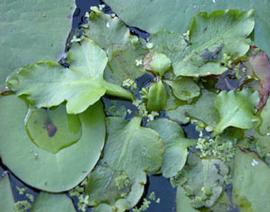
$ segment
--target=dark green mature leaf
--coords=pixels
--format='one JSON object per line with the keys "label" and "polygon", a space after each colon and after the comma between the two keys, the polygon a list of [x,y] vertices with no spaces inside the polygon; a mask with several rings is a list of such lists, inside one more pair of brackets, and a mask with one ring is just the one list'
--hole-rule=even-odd
{"label": "dark green mature leaf", "polygon": [[154,1],[150,0],[143,1],[139,0],[128,1],[124,0],[106,0],[106,3],[111,6],[113,11],[117,13],[122,20],[129,25],[138,27],[151,33],[154,33],[164,29],[171,31],[182,33],[187,31],[189,22],[192,17],[199,12],[203,11],[207,11],[209,12],[220,9],[237,9],[244,10],[255,9],[255,18],[256,22],[255,31],[255,41],[258,46],[270,55],[270,44],[268,40],[270,36],[270,21],[269,16],[270,2],[266,0],[261,1],[247,0],[215,0],[217,1],[193,0],[189,1],[183,0],[170,1],[164,0],[158,0]]}
{"label": "dark green mature leaf", "polygon": [[207,91],[208,90],[203,90],[201,96],[194,104],[188,105],[179,106],[178,108],[174,110],[168,111],[168,115],[171,119],[185,124],[185,123],[189,122],[189,118],[196,119],[200,121],[213,128],[215,127],[217,122],[218,122],[218,113],[213,103],[214,103],[215,100],[217,95],[215,93]]}
{"label": "dark green mature leaf", "polygon": [[191,199],[190,204],[191,202],[192,207],[197,208],[204,207],[202,206],[210,207],[214,204],[221,194],[223,190],[223,187],[225,183],[225,179],[229,172],[228,167],[221,160],[215,159],[204,159],[200,160],[199,158],[193,155],[189,157],[188,164],[182,173],[182,177],[180,185],[182,185],[183,189],[185,190],[185,194]]}
{"label": "dark green mature leaf", "polygon": [[188,101],[193,99],[194,98],[199,96],[200,94],[200,88],[191,78],[187,78],[185,76],[184,78],[180,78],[173,81],[166,81],[166,83],[170,85],[172,89],[174,95],[179,99],[184,101]]}
{"label": "dark green mature leaf", "polygon": [[239,151],[236,155],[234,166],[233,177],[233,191],[234,201],[242,211],[255,211],[268,212],[270,209],[270,205],[268,196],[270,189],[270,170],[268,166],[262,161],[253,153],[246,153]]}
{"label": "dark green mature leaf", "polygon": [[16,92],[18,96],[25,95],[28,100],[33,103],[39,108],[56,106],[66,101],[67,112],[75,114],[82,112],[99,100],[105,93],[131,99],[132,95],[126,90],[116,85],[107,82],[103,80],[103,72],[107,62],[107,58],[105,52],[92,41],[87,39],[85,39],[79,48],[77,44],[71,51],[70,58],[74,61],[69,69],[65,68],[54,62],[41,62],[21,68],[19,71],[10,76],[7,82],[10,89]]}
{"label": "dark green mature leaf", "polygon": [[190,35],[189,39],[190,45],[188,48],[183,51],[183,55],[178,60],[174,67],[174,71],[176,75],[187,76],[204,76],[214,74],[216,75],[224,72],[227,68],[217,62],[224,61],[226,56],[231,56],[232,58],[245,55],[249,49],[249,42],[246,38],[253,30],[255,22],[251,11],[245,12],[241,12],[234,10],[230,10],[228,11],[217,11],[210,13],[200,13],[193,18],[189,31]]}
{"label": "dark green mature leaf", "polygon": [[[24,102],[14,96],[0,97],[0,116],[2,121],[0,123],[0,153],[3,163],[19,178],[26,183],[36,188],[52,192],[58,192],[68,190],[72,188],[82,181],[93,168],[99,159],[105,140],[105,128],[103,108],[102,103],[97,103],[78,116],[81,124],[82,135],[77,142],[61,150],[54,154],[40,148],[32,142],[27,133],[25,127],[24,119],[28,109]],[[49,137],[47,137],[47,142],[50,142]],[[67,114],[63,113],[59,116]],[[44,127],[42,125],[38,127]]]}
{"label": "dark green mature leaf", "polygon": [[[108,170],[103,174],[99,171],[102,169],[99,165],[92,174],[90,174],[88,182],[91,184],[88,188],[89,195],[95,198],[90,200],[92,202],[99,202],[101,199],[108,204],[121,210],[129,209],[136,205],[143,193],[145,182],[146,184],[146,173],[156,173],[161,167],[164,149],[163,144],[158,134],[154,130],[147,128],[140,127],[141,118],[135,117],[128,123],[118,118],[112,118],[108,119],[108,133],[109,133],[106,145],[104,151],[104,156],[101,162],[112,168],[113,172],[120,173],[118,182],[123,183],[125,189],[128,189],[129,182],[131,185],[131,191],[127,194],[120,189],[113,189],[119,192],[114,194],[109,200],[106,192],[110,192],[110,188],[115,188],[116,184],[115,178],[113,178],[112,186],[105,186],[108,184],[100,183],[101,187],[93,186],[92,182],[107,182],[106,176],[113,174],[109,174]],[[98,197],[97,195],[102,189],[104,192],[103,197]],[[103,199],[107,196],[107,201]],[[122,194],[123,198],[119,198]]]}
{"label": "dark green mature leaf", "polygon": [[135,36],[130,35],[128,27],[116,16],[109,15],[97,10],[90,12],[89,23],[89,29],[85,33],[101,47],[106,50],[109,57],[108,65],[105,70],[104,77],[107,81],[121,85],[124,80],[129,79],[133,80],[145,73],[145,70],[143,69],[142,62],[143,58],[147,51],[143,48],[140,40]]}
{"label": "dark green mature leaf", "polygon": [[252,93],[246,89],[241,91],[228,91],[230,92],[223,91],[219,93],[217,97],[215,102],[215,106],[219,113],[220,117],[219,121],[214,129],[215,133],[221,133],[225,129],[230,126],[239,128],[244,129],[249,129],[253,127],[258,123],[259,119],[255,115],[255,111],[256,105],[259,99],[256,92]]}
{"label": "dark green mature leaf", "polygon": [[102,11],[96,10],[93,11],[91,11],[89,18],[89,30],[85,31],[87,32],[85,33],[89,35],[90,39],[94,40],[99,46],[106,50],[109,55],[113,50],[122,49],[126,44],[130,42],[130,35],[131,37],[129,30],[125,24],[116,16],[105,14]]}
{"label": "dark green mature leaf", "polygon": [[179,212],[198,212],[198,210],[194,209],[191,205],[191,201],[185,194],[185,192],[181,186],[179,186],[177,187],[176,204],[176,211]]}
{"label": "dark green mature leaf", "polygon": [[64,194],[51,194],[43,192],[39,193],[35,200],[31,209],[31,212],[47,212],[49,211],[54,212],[52,211],[59,212],[74,212],[76,211],[71,200]]}
{"label": "dark green mature leaf", "polygon": [[158,119],[149,123],[149,127],[154,130],[158,132],[163,142],[164,142],[165,148],[163,163],[161,169],[162,174],[163,176],[168,178],[173,177],[183,168],[186,162],[188,154],[188,147],[189,147],[195,144],[194,140],[188,139],[185,138],[182,130],[180,126],[176,123],[167,119]]}
{"label": "dark green mature leaf", "polygon": [[0,69],[0,86],[3,87],[5,79],[11,72],[20,67],[34,62],[38,60],[57,60],[63,51],[68,34],[71,28],[71,17],[74,6],[74,0],[68,0],[59,1],[51,0],[42,0],[38,1],[32,0],[16,1],[2,0],[0,8],[0,56],[1,60]]}
{"label": "dark green mature leaf", "polygon": [[0,205],[1,211],[10,212],[14,211],[15,204],[12,192],[10,183],[9,178],[7,174],[6,174],[0,178]]}

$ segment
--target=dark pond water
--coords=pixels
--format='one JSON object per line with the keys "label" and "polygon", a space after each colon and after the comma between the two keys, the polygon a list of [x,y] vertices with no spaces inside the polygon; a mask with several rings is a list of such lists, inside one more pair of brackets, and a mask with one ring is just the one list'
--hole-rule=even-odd
{"label": "dark pond water", "polygon": [[[150,205],[148,212],[176,212],[176,205],[175,201],[176,193],[176,189],[171,186],[169,181],[161,176],[148,176],[148,183],[146,186],[145,193],[142,199],[141,204],[143,202],[143,198],[149,198],[149,195],[154,192],[157,199],[161,199],[158,204],[154,200]],[[35,197],[39,191],[33,188],[28,187],[11,173],[0,161],[0,176],[7,173],[9,176],[11,183],[13,194],[16,201],[28,200],[28,202],[30,198],[20,193],[18,188],[22,188],[22,187],[26,189],[26,193],[31,194]],[[76,0],[77,7],[73,15],[72,28],[73,33],[78,29],[79,25],[85,21],[83,18],[84,14],[88,11],[91,6],[99,5],[103,2],[99,0]],[[153,80],[153,76],[147,74],[135,80],[138,85],[139,89],[147,85]],[[184,125],[183,128],[186,134],[190,138],[197,138],[199,134],[195,131],[195,127],[192,125]],[[139,36],[145,39],[149,36],[149,34],[135,27],[131,27],[129,26],[131,33]],[[136,108],[131,104],[124,101],[119,101],[119,104],[123,104],[125,107],[129,108],[134,112],[126,118],[131,119],[133,115],[136,111]],[[106,98],[103,99],[105,106],[110,106],[110,99]],[[103,9],[107,13],[111,13],[111,8],[107,6]],[[76,199],[73,199],[73,201],[76,206]],[[87,211],[91,211],[90,207]]]}

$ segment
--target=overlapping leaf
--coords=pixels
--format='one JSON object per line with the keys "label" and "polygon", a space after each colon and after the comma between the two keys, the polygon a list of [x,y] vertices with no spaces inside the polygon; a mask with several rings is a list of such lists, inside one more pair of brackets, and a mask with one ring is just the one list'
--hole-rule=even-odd
{"label": "overlapping leaf", "polygon": [[[89,182],[87,191],[89,192],[90,196],[95,198],[90,200],[94,206],[101,201],[97,194],[102,190],[106,193],[107,199],[103,199],[104,202],[119,209],[120,211],[131,208],[136,205],[143,193],[144,185],[146,182],[146,173],[155,173],[160,169],[164,150],[163,144],[158,134],[154,131],[140,126],[141,118],[135,117],[128,123],[118,118],[110,118],[108,124],[109,129],[108,130],[109,134],[104,151],[104,156],[101,162],[109,168],[103,170],[99,165],[89,177],[88,182]],[[106,183],[100,183],[95,185],[90,182],[107,182],[106,176],[110,176],[112,180],[110,184]],[[129,185],[132,185],[130,192],[126,193],[129,191]],[[110,193],[112,188],[116,193]],[[119,173],[114,176],[113,178],[113,173]],[[125,188],[123,190],[118,188]]]}
{"label": "overlapping leaf", "polygon": [[40,0],[38,3],[34,0],[16,1],[2,0],[0,8],[0,56],[1,60],[0,69],[0,84],[1,88],[4,87],[5,78],[16,69],[39,60],[55,60],[59,59],[65,48],[65,44],[71,27],[71,17],[74,7],[74,1],[70,0],[57,1],[51,0]]}
{"label": "overlapping leaf", "polygon": [[58,105],[65,101],[66,101],[67,112],[76,114],[84,111],[91,105],[98,101],[105,93],[127,98],[132,99],[132,95],[127,91],[119,86],[107,82],[103,80],[103,72],[107,62],[107,58],[105,52],[101,49],[92,41],[86,38],[81,45],[71,50],[70,57],[74,61],[69,69],[63,67],[56,63],[48,61],[46,62],[39,62],[35,64],[24,67],[9,77],[8,81],[8,85],[10,89],[16,92],[18,96],[25,95],[27,99],[38,107],[50,107]]}
{"label": "overlapping leaf", "polygon": [[154,130],[158,132],[164,143],[165,147],[164,157],[163,162],[161,169],[162,174],[163,176],[168,178],[173,177],[183,168],[186,162],[188,154],[188,148],[196,143],[193,140],[185,138],[182,130],[180,126],[176,123],[167,119],[158,119],[149,123],[149,127]]}
{"label": "overlapping leaf", "polygon": [[112,10],[117,13],[120,18],[130,25],[138,27],[151,33],[155,33],[161,30],[165,29],[169,31],[177,32],[181,34],[187,31],[189,22],[192,17],[199,12],[206,11],[210,12],[216,10],[237,9],[244,10],[255,9],[255,15],[256,24],[255,28],[255,41],[257,46],[264,50],[270,55],[270,45],[268,39],[270,36],[270,20],[268,15],[270,7],[269,1],[239,0],[215,0],[217,1],[193,0],[189,1],[183,0],[170,1],[164,0],[155,0],[157,1],[147,0],[142,3],[140,0],[127,1],[123,0],[106,0],[105,2],[112,7]]}

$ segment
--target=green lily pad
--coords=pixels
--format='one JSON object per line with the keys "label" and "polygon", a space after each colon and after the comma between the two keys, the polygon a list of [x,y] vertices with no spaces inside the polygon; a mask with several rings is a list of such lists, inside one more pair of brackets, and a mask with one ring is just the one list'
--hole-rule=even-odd
{"label": "green lily pad", "polygon": [[237,9],[244,10],[255,9],[255,19],[256,23],[255,30],[255,44],[265,51],[270,55],[270,44],[268,39],[270,36],[270,21],[269,17],[270,1],[238,0],[218,0],[214,1],[198,0],[192,0],[188,1],[184,0],[169,1],[163,0],[147,0],[142,3],[140,0],[127,1],[125,0],[104,0],[122,20],[129,25],[138,27],[150,33],[155,33],[164,29],[170,31],[182,33],[186,32],[188,29],[190,19],[199,12],[204,11],[210,12],[215,10],[224,9]]}
{"label": "green lily pad", "polygon": [[99,100],[105,93],[131,99],[133,98],[132,94],[123,88],[119,86],[106,82],[103,78],[103,72],[107,62],[107,57],[105,52],[92,41],[88,39],[85,39],[79,48],[77,45],[72,49],[69,57],[73,60],[69,69],[65,68],[54,62],[49,61],[45,62],[41,62],[21,68],[18,72],[13,73],[9,78],[7,82],[10,89],[16,92],[17,96],[26,95],[27,100],[34,103],[39,108],[56,106],[66,101],[67,113],[77,114],[82,112]]}
{"label": "green lily pad", "polygon": [[81,123],[79,117],[75,115],[70,115],[66,113],[65,107],[62,105],[57,108],[49,110],[31,108],[28,112],[25,119],[27,132],[32,142],[36,144],[40,148],[48,151],[53,153],[57,153],[58,151],[71,145],[77,142],[81,137],[82,132],[81,131]]}
{"label": "green lily pad", "polygon": [[46,212],[50,211],[65,212],[74,212],[76,211],[71,200],[66,195],[62,194],[51,194],[44,192],[40,192],[42,193],[39,193],[34,202],[31,209],[31,212]]}
{"label": "green lily pad", "polygon": [[234,166],[233,177],[233,193],[234,201],[239,208],[244,211],[255,211],[268,212],[270,209],[270,204],[268,200],[268,196],[270,189],[270,168],[253,153],[246,153],[238,151],[236,155]]}
{"label": "green lily pad", "polygon": [[214,130],[217,133],[221,133],[225,129],[230,126],[239,128],[244,129],[249,129],[255,127],[259,120],[255,115],[255,109],[256,105],[259,100],[258,94],[256,92],[252,93],[246,89],[241,91],[231,91],[227,92],[223,91],[219,93],[216,99],[215,106],[219,113],[220,119],[216,126]]}
{"label": "green lily pad", "polygon": [[4,87],[4,82],[7,76],[16,69],[41,59],[48,60],[58,60],[64,51],[67,37],[71,28],[71,19],[74,6],[74,0],[68,0],[59,1],[49,0],[40,0],[37,4],[36,0],[12,1],[5,0],[1,2],[0,13],[0,47],[1,45],[0,54],[1,61],[0,68],[0,86]]}
{"label": "green lily pad", "polygon": [[[26,131],[24,123],[24,119],[28,109],[24,102],[15,96],[0,97],[0,108],[1,106],[0,116],[3,121],[0,122],[0,153],[3,163],[19,178],[26,183],[36,188],[51,192],[58,192],[67,190],[72,188],[82,181],[93,168],[99,159],[104,144],[105,136],[105,128],[103,108],[99,102],[92,106],[78,117],[81,123],[82,136],[77,142],[67,147],[62,149],[56,153],[52,153],[42,149],[32,142]],[[60,113],[57,115],[66,117],[65,113]],[[50,142],[48,137],[47,142]],[[59,120],[64,118],[59,118]]]}
{"label": "green lily pad", "polygon": [[[115,207],[120,211],[125,211],[135,206],[142,196],[146,182],[146,173],[157,173],[161,167],[164,149],[163,144],[158,134],[154,130],[140,126],[141,118],[135,117],[129,122],[125,121],[120,118],[113,117],[108,119],[108,136],[104,151],[104,156],[101,162],[106,165],[109,169],[102,171],[103,167],[97,166],[95,169],[90,175],[88,179],[88,194],[94,198],[89,200],[94,204],[95,202],[99,203],[101,198],[110,208]],[[100,183],[95,186],[90,182],[107,182],[106,176],[109,176],[112,181],[107,187],[108,183]],[[115,176],[109,172],[110,168],[117,175]],[[119,193],[114,193],[110,196],[111,189]],[[131,185],[130,192],[126,193],[129,188],[129,184]],[[96,211],[101,211],[97,209],[101,206],[98,206]],[[97,194],[103,195],[99,197]],[[118,188],[123,188],[124,190],[120,189]]]}
{"label": "green lily pad", "polygon": [[0,178],[0,206],[1,210],[6,212],[10,212],[14,211],[15,207],[15,204],[12,192],[10,183],[9,178],[7,174],[6,174]]}

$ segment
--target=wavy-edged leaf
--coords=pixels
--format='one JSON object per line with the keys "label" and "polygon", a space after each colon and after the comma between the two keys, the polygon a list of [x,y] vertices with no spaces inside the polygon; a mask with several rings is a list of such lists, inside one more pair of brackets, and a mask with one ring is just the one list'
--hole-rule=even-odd
{"label": "wavy-edged leaf", "polygon": [[75,5],[73,0],[53,1],[55,0],[41,0],[37,2],[33,0],[16,1],[2,0],[0,8],[0,56],[1,60],[0,69],[0,87],[4,86],[4,82],[7,76],[16,69],[39,60],[57,60],[64,51],[67,37],[71,28],[71,16]]}
{"label": "wavy-edged leaf", "polygon": [[31,208],[31,212],[46,212],[50,211],[67,212],[74,212],[76,211],[71,200],[64,194],[52,194],[44,192],[40,192],[42,193],[39,193],[34,202]]}
{"label": "wavy-edged leaf", "polygon": [[165,148],[164,157],[161,169],[162,175],[167,178],[174,177],[184,166],[186,162],[188,154],[188,147],[189,147],[195,144],[194,140],[188,139],[185,138],[182,130],[180,126],[176,123],[167,119],[159,119],[152,121],[149,123],[149,127],[159,133],[159,134],[161,138],[164,143]]}
{"label": "wavy-edged leaf", "polygon": [[255,115],[255,111],[256,105],[258,101],[258,95],[256,92],[252,93],[248,90],[243,90],[241,91],[228,91],[230,92],[223,91],[219,93],[217,97],[215,102],[215,106],[219,113],[220,118],[217,124],[214,129],[215,133],[220,133],[228,127],[235,127],[243,129],[249,129],[253,127],[258,123],[259,119]]}
{"label": "wavy-edged leaf", "polygon": [[252,11],[242,12],[235,10],[231,10],[227,11],[215,11],[211,13],[200,13],[193,18],[189,31],[189,41],[190,45],[185,49],[183,51],[183,55],[178,60],[174,67],[174,71],[176,75],[187,76],[196,76],[217,75],[222,73],[227,70],[221,63],[224,59],[225,55],[231,56],[232,58],[242,56],[249,50],[249,41],[247,38],[253,30],[255,22]]}
{"label": "wavy-edged leaf", "polygon": [[38,107],[49,107],[56,106],[66,101],[67,112],[75,114],[82,112],[99,100],[105,93],[131,99],[133,95],[119,86],[106,82],[103,78],[103,72],[107,62],[107,58],[105,52],[92,41],[88,39],[83,41],[80,47],[76,46],[73,52],[71,49],[70,58],[74,60],[70,68],[71,69],[65,68],[54,62],[41,62],[21,68],[19,71],[10,76],[7,82],[8,86],[11,90],[15,91],[18,96],[25,95],[27,99]]}
{"label": "wavy-edged leaf", "polygon": [[[123,173],[119,176],[118,183],[127,181],[127,189],[130,182],[131,184],[131,191],[127,194],[121,192],[113,194],[114,198],[103,201],[110,205],[123,210],[129,209],[136,205],[143,193],[145,182],[146,184],[146,173],[156,173],[161,167],[164,149],[163,144],[158,134],[154,130],[147,128],[140,127],[141,118],[135,117],[128,123],[119,118],[112,118],[108,119],[108,123],[109,133],[104,151],[104,156],[102,160],[102,164],[107,164],[114,172]],[[105,182],[107,174],[98,174],[101,167],[97,166],[93,173],[89,177],[88,182],[94,181],[99,182]],[[93,195],[100,191],[100,189],[104,190],[103,197],[98,197],[98,199],[108,196],[105,192],[109,192],[110,187],[103,187],[107,185],[102,183],[101,188],[90,186],[88,188],[88,193]],[[94,202],[98,200],[97,199],[93,199],[89,200]],[[116,185],[115,177],[113,178]],[[123,197],[119,198],[120,197],[122,193]]]}
{"label": "wavy-edged leaf", "polygon": [[183,105],[178,107],[177,109],[168,111],[167,115],[171,118],[170,119],[180,122],[184,124],[189,122],[190,118],[198,120],[213,128],[215,127],[217,122],[218,122],[218,113],[216,109],[213,104],[215,100],[217,95],[215,93],[207,91],[208,90],[202,90],[202,94],[200,98],[194,103],[190,105]]}
{"label": "wavy-edged leaf", "polygon": [[145,0],[143,3],[139,0],[128,1],[124,0],[105,0],[115,13],[126,23],[131,26],[135,26],[150,33],[155,33],[163,29],[174,32],[183,33],[188,30],[188,23],[193,16],[199,12],[204,11],[210,12],[216,10],[236,9],[243,10],[255,9],[255,15],[256,24],[255,29],[255,44],[265,51],[270,55],[270,44],[268,39],[270,36],[270,23],[268,14],[270,7],[270,1],[238,0],[218,0],[214,1],[198,0],[192,0],[188,1],[184,0],[177,0],[168,2],[167,0]]}
{"label": "wavy-edged leaf", "polygon": [[[78,115],[81,125],[82,135],[77,142],[61,150],[54,154],[38,147],[37,145],[32,142],[26,131],[25,126],[24,119],[28,109],[24,102],[15,96],[0,97],[0,116],[3,121],[0,122],[0,153],[2,161],[16,176],[26,183],[36,188],[51,192],[59,192],[71,189],[83,180],[93,168],[99,159],[105,140],[105,128],[103,108],[102,104],[99,102],[92,106],[82,114]],[[59,116],[66,116],[65,111]],[[50,142],[50,138],[47,136],[47,142]],[[41,129],[44,126],[40,125]]]}
{"label": "wavy-edged leaf", "polygon": [[222,194],[223,188],[225,184],[225,180],[229,172],[229,170],[225,163],[220,160],[216,159],[204,159],[200,160],[199,158],[194,155],[191,155],[188,160],[188,162],[184,169],[181,175],[181,181],[180,185],[181,185],[183,189],[185,194],[190,198],[190,202],[191,206],[195,208],[199,208],[204,206],[209,207],[213,206],[216,201],[220,196]]}

